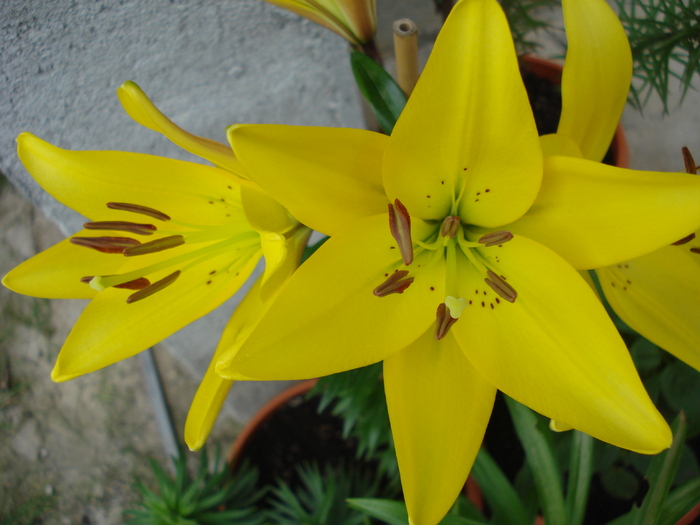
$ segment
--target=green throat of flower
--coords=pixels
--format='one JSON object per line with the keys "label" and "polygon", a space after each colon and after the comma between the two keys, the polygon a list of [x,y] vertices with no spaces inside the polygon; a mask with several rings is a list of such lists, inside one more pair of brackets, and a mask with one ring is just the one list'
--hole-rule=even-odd
{"label": "green throat of flower", "polygon": [[[134,291],[125,298],[127,303],[133,303],[146,298],[172,285],[183,273],[229,252],[230,256],[223,265],[220,257],[202,284],[210,286],[219,275],[235,272],[260,250],[260,239],[256,232],[241,226],[245,221],[232,221],[231,224],[207,226],[188,224],[172,220],[170,216],[156,209],[134,204],[109,202],[107,208],[150,217],[159,223],[168,223],[168,229],[159,229],[155,224],[124,221],[97,221],[84,224],[85,230],[108,231],[110,235],[90,237],[75,236],[70,239],[71,244],[92,249],[102,253],[124,257],[125,272],[113,275],[84,276],[80,281],[101,292],[109,287]],[[144,242],[134,237],[157,236],[154,240]],[[131,264],[131,258],[137,258],[138,264]],[[167,257],[159,252],[169,252]],[[121,236],[121,232],[132,236]]]}
{"label": "green throat of flower", "polygon": [[[413,260],[423,252],[432,252],[428,265],[444,259],[446,266],[445,288],[446,294],[445,300],[438,305],[436,315],[436,338],[441,339],[447,334],[450,328],[460,317],[464,309],[473,304],[475,300],[459,297],[458,291],[459,273],[463,272],[458,263],[458,252],[462,253],[473,267],[484,275],[483,281],[497,296],[494,301],[499,305],[501,299],[514,304],[518,294],[497,269],[482,256],[481,250],[501,247],[514,237],[509,231],[494,231],[480,235],[476,241],[470,241],[467,237],[476,238],[474,234],[470,235],[469,226],[462,224],[458,216],[452,215],[445,217],[442,222],[436,222],[434,231],[424,240],[413,239],[411,233],[411,220],[407,209],[397,198],[394,203],[388,205],[390,230],[400,252],[403,264],[385,279],[373,292],[377,297],[384,297],[391,294],[403,294],[413,283],[418,272],[426,268],[412,267]],[[487,303],[483,301],[475,301],[485,308]],[[494,303],[489,303],[490,308],[494,310]]]}

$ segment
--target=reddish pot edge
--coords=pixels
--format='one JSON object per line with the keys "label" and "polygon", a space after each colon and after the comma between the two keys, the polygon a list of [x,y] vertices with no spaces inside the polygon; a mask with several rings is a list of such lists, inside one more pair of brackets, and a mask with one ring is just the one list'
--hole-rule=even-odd
{"label": "reddish pot edge", "polygon": [[255,434],[262,423],[271,417],[274,412],[284,405],[291,399],[300,395],[304,395],[310,391],[313,386],[317,383],[318,379],[310,379],[298,383],[279,393],[264,405],[244,427],[233,443],[227,458],[231,470],[235,470],[242,453]]}
{"label": "reddish pot edge", "polygon": [[[550,81],[555,85],[560,85],[563,68],[558,64],[548,60],[542,59],[533,55],[524,55],[520,59],[526,68],[540,77]],[[623,168],[629,168],[630,164],[630,156],[628,146],[622,126],[618,124],[611,146],[615,166]]]}

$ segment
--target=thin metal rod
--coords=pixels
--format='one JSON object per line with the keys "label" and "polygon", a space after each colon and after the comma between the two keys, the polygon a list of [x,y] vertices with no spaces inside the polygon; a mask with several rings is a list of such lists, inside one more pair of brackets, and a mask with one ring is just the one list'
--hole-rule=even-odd
{"label": "thin metal rod", "polygon": [[143,367],[144,376],[153,407],[157,425],[160,431],[163,444],[167,456],[176,458],[179,457],[180,451],[176,437],[172,420],[156,363],[152,352],[152,348],[149,348],[140,354]]}

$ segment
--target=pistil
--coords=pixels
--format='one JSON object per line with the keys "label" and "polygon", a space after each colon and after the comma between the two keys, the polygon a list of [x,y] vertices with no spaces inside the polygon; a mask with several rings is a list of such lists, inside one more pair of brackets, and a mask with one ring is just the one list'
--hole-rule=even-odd
{"label": "pistil", "polygon": [[392,236],[396,240],[403,262],[406,266],[410,265],[413,260],[413,244],[410,229],[410,217],[406,208],[397,198],[394,205],[388,203],[390,229]]}
{"label": "pistil", "polygon": [[395,293],[401,294],[414,282],[414,277],[408,277],[409,272],[405,270],[397,271],[392,274],[380,285],[375,288],[373,292],[376,297],[383,297]]}

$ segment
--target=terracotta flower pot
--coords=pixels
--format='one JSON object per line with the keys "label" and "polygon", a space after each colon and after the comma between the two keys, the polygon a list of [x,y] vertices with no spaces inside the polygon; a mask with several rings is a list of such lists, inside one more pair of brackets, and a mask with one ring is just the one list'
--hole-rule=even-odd
{"label": "terracotta flower pot", "polygon": [[[547,80],[554,85],[561,85],[562,67],[553,62],[539,58],[533,55],[525,55],[520,58],[521,65],[527,70],[539,77]],[[629,150],[622,127],[618,125],[616,132],[611,145],[613,160],[613,164],[618,167],[629,168]]]}

